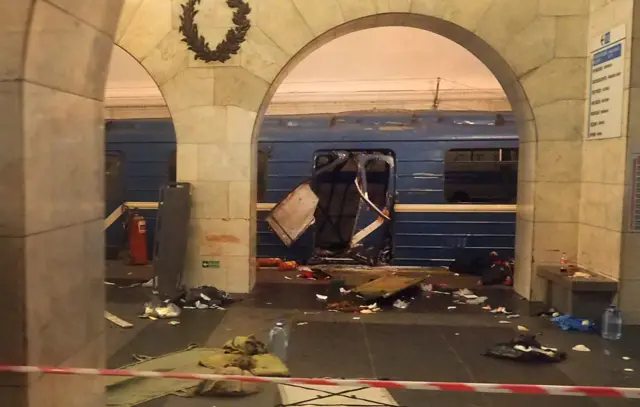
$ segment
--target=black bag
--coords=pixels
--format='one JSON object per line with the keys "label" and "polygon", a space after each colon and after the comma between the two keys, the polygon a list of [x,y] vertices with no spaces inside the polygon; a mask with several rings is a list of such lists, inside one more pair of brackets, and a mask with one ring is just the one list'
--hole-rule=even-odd
{"label": "black bag", "polygon": [[534,335],[522,335],[517,338],[507,343],[501,343],[494,346],[487,350],[483,355],[495,358],[512,360],[521,362],[536,363],[557,363],[565,360],[567,356],[565,352],[559,351],[558,349],[545,347],[538,342]]}

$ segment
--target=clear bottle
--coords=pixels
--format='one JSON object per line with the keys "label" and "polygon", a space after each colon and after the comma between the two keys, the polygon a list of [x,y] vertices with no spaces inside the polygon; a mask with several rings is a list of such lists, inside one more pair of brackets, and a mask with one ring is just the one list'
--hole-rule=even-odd
{"label": "clear bottle", "polygon": [[606,309],[602,317],[601,335],[604,339],[613,340],[619,340],[622,335],[622,316],[620,310],[616,307],[612,305]]}
{"label": "clear bottle", "polygon": [[288,341],[288,333],[283,322],[279,321],[271,330],[269,334],[269,338],[268,349],[270,353],[277,356],[284,362],[286,362],[287,355]]}

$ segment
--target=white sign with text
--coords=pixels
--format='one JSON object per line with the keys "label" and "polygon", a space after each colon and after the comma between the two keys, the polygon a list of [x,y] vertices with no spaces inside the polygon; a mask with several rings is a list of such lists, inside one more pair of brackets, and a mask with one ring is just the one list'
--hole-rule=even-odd
{"label": "white sign with text", "polygon": [[587,132],[586,139],[589,140],[621,137],[622,129],[624,94],[625,45],[626,27],[622,25],[613,29],[594,39],[590,45],[591,56],[590,61],[590,81]]}

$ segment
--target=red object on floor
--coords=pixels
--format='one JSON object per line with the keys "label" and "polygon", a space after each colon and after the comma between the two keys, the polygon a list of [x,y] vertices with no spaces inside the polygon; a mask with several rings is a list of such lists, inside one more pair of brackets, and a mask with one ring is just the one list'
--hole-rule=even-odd
{"label": "red object on floor", "polygon": [[279,264],[278,267],[281,270],[287,271],[288,270],[295,270],[298,266],[298,264],[294,261],[287,261]]}
{"label": "red object on floor", "polygon": [[280,265],[283,261],[282,259],[278,258],[260,258],[256,260],[259,267],[276,267]]}
{"label": "red object on floor", "polygon": [[147,234],[146,222],[145,218],[137,213],[133,213],[130,218],[128,225],[129,245],[129,249],[131,257],[131,265],[145,265],[148,263]]}

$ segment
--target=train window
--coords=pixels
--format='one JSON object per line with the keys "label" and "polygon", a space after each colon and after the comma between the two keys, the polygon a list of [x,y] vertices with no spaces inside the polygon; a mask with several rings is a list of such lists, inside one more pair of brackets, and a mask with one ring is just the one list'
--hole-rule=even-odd
{"label": "train window", "polygon": [[177,182],[177,156],[175,150],[171,155],[169,159],[168,174],[168,179],[169,183],[173,183]]}
{"label": "train window", "polygon": [[258,153],[258,176],[257,174],[258,182],[258,196],[257,198],[258,202],[262,202],[265,199],[267,190],[268,170],[268,164],[269,154],[267,151],[259,150]]}
{"label": "train window", "polygon": [[124,199],[124,184],[122,168],[122,154],[113,152],[108,152],[105,157],[105,193],[107,201],[120,201]]}
{"label": "train window", "polygon": [[508,149],[460,149],[450,150],[445,154],[444,177],[444,193],[446,201],[454,203],[478,203],[511,204],[516,203],[517,187],[518,155],[518,148]]}

